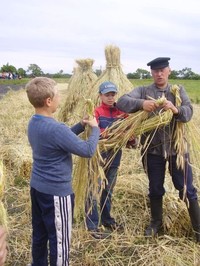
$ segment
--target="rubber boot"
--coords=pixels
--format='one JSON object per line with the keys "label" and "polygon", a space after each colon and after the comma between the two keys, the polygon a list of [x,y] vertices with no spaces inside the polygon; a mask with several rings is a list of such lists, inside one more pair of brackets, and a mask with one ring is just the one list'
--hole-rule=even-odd
{"label": "rubber boot", "polygon": [[189,206],[188,210],[192,225],[194,232],[195,230],[196,240],[199,244],[200,242],[200,209],[199,207],[198,200],[190,200],[189,202]]}
{"label": "rubber boot", "polygon": [[146,228],[145,232],[145,236],[156,236],[160,230],[162,226],[162,198],[158,199],[150,199],[151,218],[151,220],[150,225]]}

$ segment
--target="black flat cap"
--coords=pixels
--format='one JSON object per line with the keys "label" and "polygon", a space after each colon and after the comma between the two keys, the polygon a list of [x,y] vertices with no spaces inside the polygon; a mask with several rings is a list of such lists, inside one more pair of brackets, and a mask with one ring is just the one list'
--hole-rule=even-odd
{"label": "black flat cap", "polygon": [[169,62],[167,62],[171,59],[168,57],[159,57],[153,60],[148,63],[147,62],[147,66],[150,66],[151,69],[159,69],[164,68],[168,66],[169,66]]}

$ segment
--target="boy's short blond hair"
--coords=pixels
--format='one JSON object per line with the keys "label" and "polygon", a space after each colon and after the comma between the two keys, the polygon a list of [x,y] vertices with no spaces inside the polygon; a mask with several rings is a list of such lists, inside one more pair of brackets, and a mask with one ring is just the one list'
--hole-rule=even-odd
{"label": "boy's short blond hair", "polygon": [[55,86],[58,84],[53,80],[53,79],[45,77],[38,77],[34,78],[30,81],[27,84],[25,88],[27,93],[28,98],[30,102],[35,108],[39,108],[44,106],[44,103],[47,98],[51,98],[51,99],[55,96],[56,92]]}

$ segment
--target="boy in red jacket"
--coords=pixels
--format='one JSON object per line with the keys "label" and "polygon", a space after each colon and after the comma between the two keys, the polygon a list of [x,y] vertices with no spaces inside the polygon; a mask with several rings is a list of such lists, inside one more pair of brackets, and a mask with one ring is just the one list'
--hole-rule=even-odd
{"label": "boy in red jacket", "polygon": [[[122,150],[119,150],[112,161],[106,169],[105,168],[105,173],[107,181],[101,195],[100,202],[100,222],[99,217],[96,199],[88,199],[86,203],[86,225],[88,230],[92,232],[92,236],[96,238],[103,238],[106,236],[99,229],[98,227],[100,223],[106,228],[111,229],[109,230],[121,229],[122,225],[118,224],[115,220],[111,215],[111,203],[113,190],[116,183],[117,178],[117,174],[122,154]],[[99,87],[99,96],[101,101],[101,105],[95,109],[95,116],[97,120],[101,133],[101,137],[103,137],[103,133],[106,128],[111,126],[113,122],[119,119],[123,118],[125,113],[119,110],[115,105],[116,98],[118,90],[117,86],[113,82],[107,81],[102,83]],[[109,150],[109,151],[102,154],[103,159],[104,157],[105,164],[110,159],[114,152],[113,150]],[[91,205],[92,205],[92,209],[90,210]]]}

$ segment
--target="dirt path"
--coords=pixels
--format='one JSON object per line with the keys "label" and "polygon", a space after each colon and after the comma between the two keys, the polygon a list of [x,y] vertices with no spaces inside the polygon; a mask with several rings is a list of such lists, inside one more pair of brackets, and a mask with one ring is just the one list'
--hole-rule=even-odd
{"label": "dirt path", "polygon": [[0,87],[0,100],[3,96],[4,95],[9,91],[12,90],[16,91],[21,89],[24,88],[25,88],[25,84],[15,85],[11,85],[13,84],[7,85],[1,84]]}
{"label": "dirt path", "polygon": [[[16,91],[22,89],[24,89],[26,84],[25,82],[25,84],[15,85],[11,84],[9,85],[1,84],[0,87],[0,100],[8,91],[12,90]],[[67,90],[68,83],[59,83],[59,90],[64,93],[65,93],[66,88]]]}

